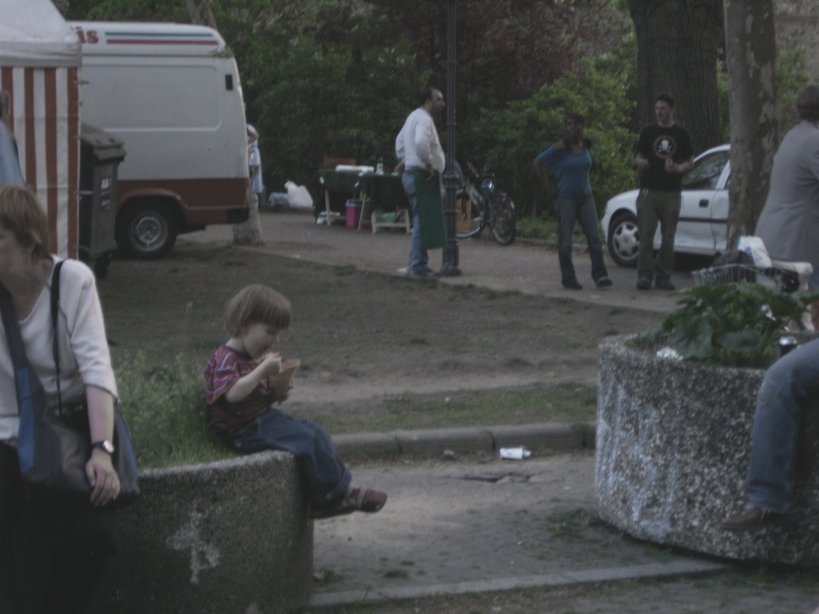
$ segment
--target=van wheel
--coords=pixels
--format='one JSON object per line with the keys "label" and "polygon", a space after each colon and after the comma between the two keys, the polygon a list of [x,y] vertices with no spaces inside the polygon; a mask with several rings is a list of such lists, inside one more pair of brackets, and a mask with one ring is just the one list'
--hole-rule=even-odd
{"label": "van wheel", "polygon": [[126,210],[119,218],[117,224],[117,245],[123,252],[134,257],[147,259],[160,257],[168,253],[174,246],[178,231],[176,221],[172,211],[168,211],[166,205],[161,211],[157,204],[143,204]]}

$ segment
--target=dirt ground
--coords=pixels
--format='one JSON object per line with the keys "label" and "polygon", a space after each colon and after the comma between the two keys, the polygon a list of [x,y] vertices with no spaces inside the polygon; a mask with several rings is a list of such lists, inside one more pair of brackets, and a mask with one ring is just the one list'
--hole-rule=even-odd
{"label": "dirt ground", "polygon": [[[647,308],[645,296],[631,293],[633,272],[614,271],[616,292],[604,297],[553,292],[529,293],[546,267],[554,267],[553,257],[518,245],[495,252],[493,245],[464,245],[464,259],[485,251],[490,259],[480,265],[489,271],[492,261],[522,257],[514,266],[524,279],[515,288],[484,289],[475,275],[464,275],[459,284],[408,280],[394,274],[405,254],[404,238],[355,237],[356,241],[384,242],[396,260],[385,263],[383,272],[363,270],[355,251],[340,253],[331,240],[352,237],[325,228],[321,245],[310,238],[310,249],[323,250],[338,266],[330,267],[297,257],[307,249],[307,239],[289,232],[288,240],[274,244],[286,256],[270,250],[248,250],[229,247],[223,235],[194,241],[182,240],[167,258],[153,262],[114,260],[109,277],[99,285],[115,362],[138,350],[156,365],[172,364],[175,356],[203,367],[212,350],[225,339],[220,320],[224,302],[245,284],[261,282],[276,287],[291,299],[294,311],[292,326],[279,341],[281,354],[303,360],[288,408],[332,407],[341,410],[376,411],[385,398],[408,393],[450,394],[459,390],[481,390],[574,382],[595,385],[598,342],[605,336],[643,331],[660,325],[663,310]],[[817,603],[811,582],[789,573],[758,576],[740,571],[707,578],[591,586],[547,592],[529,591],[399,602],[358,610],[385,612],[449,611],[456,612],[656,612],[808,612]],[[501,272],[495,276],[496,288],[512,278]]]}
{"label": "dirt ground", "polygon": [[604,336],[635,332],[659,325],[661,313],[511,292],[487,290],[471,284],[454,286],[435,281],[408,280],[399,276],[362,271],[351,266],[329,267],[259,251],[182,241],[166,259],[154,261],[115,260],[108,278],[99,285],[115,361],[128,353],[142,350],[155,364],[170,363],[177,354],[203,365],[212,351],[226,339],[220,324],[224,302],[244,285],[262,282],[277,288],[291,300],[294,314],[291,327],[280,336],[279,350],[283,357],[299,358],[303,362],[288,403],[290,407],[308,407],[312,405],[377,406],[385,397],[411,393],[433,393],[567,383],[596,384],[597,345]]}

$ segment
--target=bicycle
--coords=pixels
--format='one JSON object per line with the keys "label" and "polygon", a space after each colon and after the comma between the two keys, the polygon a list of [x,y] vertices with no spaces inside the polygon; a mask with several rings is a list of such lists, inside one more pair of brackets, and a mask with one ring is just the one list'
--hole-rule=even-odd
{"label": "bicycle", "polygon": [[499,245],[510,245],[516,236],[516,219],[514,203],[505,192],[498,190],[491,174],[480,174],[469,160],[466,164],[466,175],[456,161],[456,170],[463,179],[461,189],[456,198],[457,205],[456,214],[456,237],[461,239],[478,237],[485,227],[489,228],[494,239]]}

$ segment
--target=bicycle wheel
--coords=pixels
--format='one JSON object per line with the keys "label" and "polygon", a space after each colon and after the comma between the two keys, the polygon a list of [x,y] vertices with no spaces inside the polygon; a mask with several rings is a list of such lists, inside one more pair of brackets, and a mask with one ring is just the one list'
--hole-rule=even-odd
{"label": "bicycle wheel", "polygon": [[493,196],[490,205],[492,208],[492,233],[496,241],[501,245],[508,245],[512,243],[516,234],[516,220],[514,204],[507,194],[500,192]]}
{"label": "bicycle wheel", "polygon": [[467,198],[459,198],[456,202],[456,237],[460,239],[475,237],[479,235],[483,228],[484,222],[480,207],[471,200]]}

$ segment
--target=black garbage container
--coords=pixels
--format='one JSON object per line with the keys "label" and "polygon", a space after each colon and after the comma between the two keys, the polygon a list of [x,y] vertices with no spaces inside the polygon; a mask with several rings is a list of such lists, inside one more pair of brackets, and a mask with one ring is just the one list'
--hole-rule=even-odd
{"label": "black garbage container", "polygon": [[117,173],[119,165],[125,157],[124,144],[109,133],[87,124],[81,125],[80,167],[79,238],[78,248],[80,259],[93,268],[98,278],[102,279],[106,277],[111,260],[116,249],[115,230],[117,207]]}

